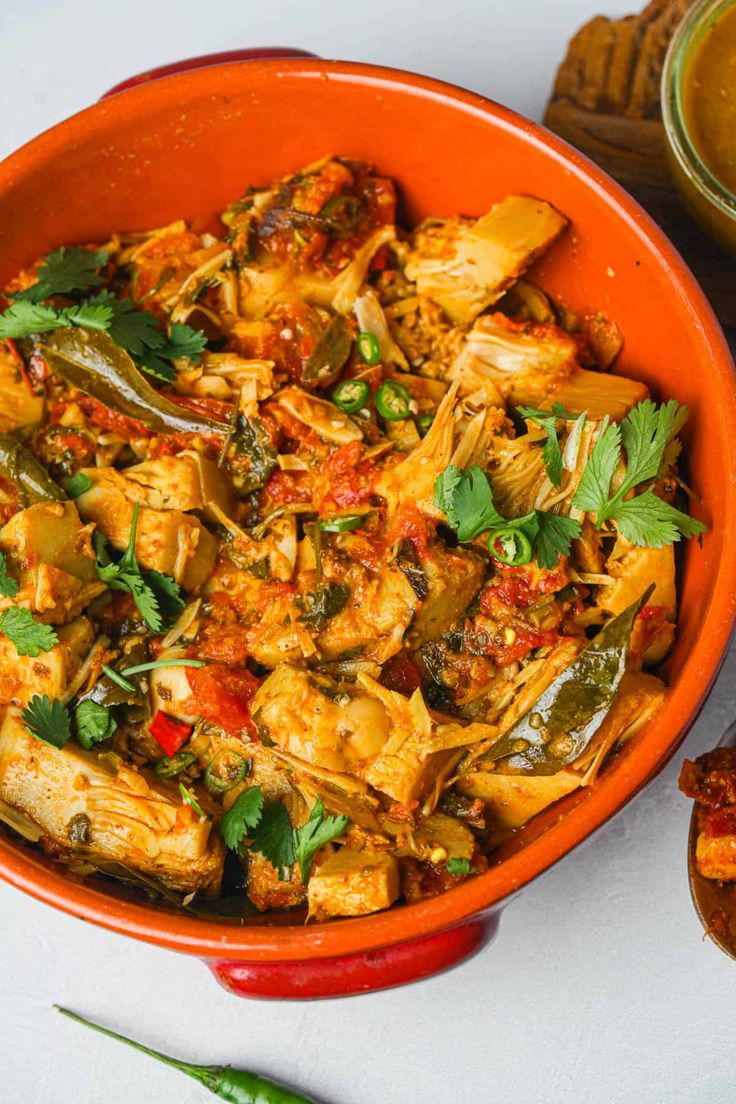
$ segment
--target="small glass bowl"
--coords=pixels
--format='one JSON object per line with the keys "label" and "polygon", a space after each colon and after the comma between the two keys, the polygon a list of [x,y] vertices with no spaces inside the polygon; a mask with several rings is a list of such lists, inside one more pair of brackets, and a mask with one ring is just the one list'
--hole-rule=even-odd
{"label": "small glass bowl", "polygon": [[736,0],[699,0],[689,10],[673,36],[663,66],[661,89],[661,101],[668,159],[674,181],[687,205],[700,224],[721,243],[736,254],[736,195],[721,183],[705,164],[693,143],[687,127],[683,107],[683,92],[688,78],[690,66],[698,48],[714,20],[736,5]]}

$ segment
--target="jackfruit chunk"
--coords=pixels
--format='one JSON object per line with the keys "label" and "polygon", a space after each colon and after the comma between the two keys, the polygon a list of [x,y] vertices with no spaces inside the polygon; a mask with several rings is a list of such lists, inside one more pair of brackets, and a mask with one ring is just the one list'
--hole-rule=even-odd
{"label": "jackfruit chunk", "polygon": [[10,573],[20,584],[15,602],[42,616],[50,624],[62,624],[77,616],[94,597],[106,588],[97,575],[89,528],[83,528],[75,505],[70,502],[41,502],[16,513],[0,531],[0,549],[6,556]]}
{"label": "jackfruit chunk", "polygon": [[52,699],[61,697],[80,666],[84,657],[93,644],[95,635],[91,623],[84,617],[58,629],[59,642],[51,649],[35,657],[18,655],[14,644],[7,637],[0,637],[0,707],[10,705],[27,705],[33,695],[47,695]]}
{"label": "jackfruit chunk", "polygon": [[[140,508],[135,546],[135,551],[139,564],[143,567],[170,575],[187,590],[194,590],[211,575],[217,553],[217,541],[194,515],[175,510],[157,510],[144,506]],[[85,473],[92,480],[93,486],[77,498],[77,507],[84,520],[94,522],[113,547],[121,551],[125,550],[130,536],[135,502],[146,501],[142,489],[113,469],[86,469]]]}
{"label": "jackfruit chunk", "polygon": [[22,573],[39,561],[75,576],[84,584],[97,580],[94,554],[88,529],[84,529],[74,502],[40,502],[16,513],[0,531],[0,548],[6,555],[12,571],[23,585],[24,577]]}
{"label": "jackfruit chunk", "polygon": [[649,390],[643,382],[614,374],[577,369],[570,377],[557,385],[548,396],[548,402],[559,402],[568,409],[577,412],[588,411],[590,419],[600,419],[607,415],[614,421],[621,421],[635,405],[649,397]]}
{"label": "jackfruit chunk", "polygon": [[519,827],[545,808],[580,786],[582,779],[581,775],[569,770],[563,770],[555,774],[543,776],[503,774],[497,771],[471,773],[460,779],[455,787],[464,795],[484,801],[490,814],[499,825],[505,828],[514,829]]}
{"label": "jackfruit chunk", "polygon": [[86,752],[70,743],[61,750],[37,739],[27,731],[16,712],[8,713],[0,731],[0,799],[29,816],[42,830],[41,843],[63,859],[88,862],[94,865],[115,863],[158,880],[163,885],[176,891],[217,893],[221,878],[225,850],[209,819],[196,816],[190,808],[139,771],[123,766],[114,771],[104,767],[98,754]]}
{"label": "jackfruit chunk", "polygon": [[512,195],[493,206],[490,211],[475,222],[459,218],[426,220],[415,232],[405,271],[407,278],[416,283],[418,293],[429,297],[441,306],[453,322],[460,325],[471,320],[500,297],[506,289],[557,237],[567,225],[567,219],[549,203],[531,196]]}
{"label": "jackfruit chunk", "polygon": [[[164,456],[125,468],[124,477],[137,484],[147,506],[156,509],[174,509],[182,511],[202,510],[206,514],[210,503],[214,503],[224,514],[230,514],[233,507],[233,494],[227,479],[216,463],[196,453],[173,456]],[[212,520],[219,520],[212,514]]]}
{"label": "jackfruit chunk", "polygon": [[308,886],[309,916],[319,920],[339,916],[359,916],[389,908],[399,896],[399,866],[395,857],[385,852],[359,851],[343,848],[327,858],[311,875]]}

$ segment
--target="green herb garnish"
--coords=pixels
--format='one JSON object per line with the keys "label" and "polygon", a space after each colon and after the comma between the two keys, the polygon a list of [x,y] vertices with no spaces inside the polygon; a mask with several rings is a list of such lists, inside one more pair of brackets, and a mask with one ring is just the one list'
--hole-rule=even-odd
{"label": "green herb garnish", "polygon": [[16,302],[38,303],[51,296],[84,290],[98,286],[103,282],[98,270],[104,266],[110,258],[106,251],[93,251],[75,247],[61,247],[49,253],[38,269],[36,283],[21,292],[12,293],[9,297]]}
{"label": "green herb garnish", "polygon": [[569,555],[571,541],[580,535],[581,525],[572,518],[536,510],[520,518],[510,519],[504,518],[495,507],[492,490],[487,474],[476,464],[462,471],[452,464],[436,479],[434,491],[435,505],[444,512],[449,526],[456,531],[459,541],[468,542],[487,530],[500,530],[507,534],[519,530],[534,549],[537,562],[544,568],[554,568],[560,556]]}
{"label": "green herb garnish", "polygon": [[13,577],[8,574],[6,556],[0,552],[0,595],[11,598],[15,596],[19,589],[19,583]]}
{"label": "green herb garnish", "polygon": [[322,798],[318,797],[305,824],[294,831],[294,847],[296,858],[300,866],[302,883],[307,883],[314,855],[323,846],[344,833],[350,824],[349,817],[342,815],[326,815]]}
{"label": "green herb garnish", "polygon": [[71,725],[68,711],[59,699],[50,699],[48,694],[32,696],[28,704],[22,711],[22,718],[25,728],[37,738],[59,749],[67,743],[71,736]]}
{"label": "green herb garnish", "polygon": [[242,842],[248,830],[256,827],[261,819],[264,801],[262,790],[260,786],[253,786],[243,791],[236,799],[220,821],[220,831],[223,839],[228,848],[235,851],[242,852]]}
{"label": "green herb garnish", "polygon": [[[682,428],[688,413],[687,408],[672,400],[658,407],[649,399],[635,405],[619,426],[604,417],[599,434],[573,500],[573,506],[595,515],[595,527],[600,529],[605,522],[612,522],[624,538],[637,546],[657,548],[704,533],[708,527],[658,497],[650,487],[637,497],[626,498],[634,488],[659,476],[668,444]],[[611,492],[611,480],[622,459],[622,444],[626,454],[626,474],[615,490]]]}
{"label": "green herb garnish", "polygon": [[116,561],[112,561],[104,538],[97,532],[94,536],[98,575],[110,588],[125,591],[131,595],[148,628],[155,632],[160,632],[164,626],[164,622],[172,619],[185,607],[178,584],[168,576],[156,571],[142,572],[135,556],[135,542],[140,504],[136,503],[134,507],[128,546],[122,557]]}
{"label": "green herb garnish", "polygon": [[0,616],[0,631],[14,643],[18,655],[36,657],[43,652],[49,652],[58,642],[57,634],[51,626],[36,621],[28,609],[14,606],[4,610]]}
{"label": "green herb garnish", "polygon": [[94,748],[97,744],[105,741],[114,735],[118,726],[109,709],[91,699],[86,699],[77,706],[75,712],[76,731],[77,739],[81,746],[87,750]]}
{"label": "green herb garnish", "polygon": [[563,458],[558,436],[557,425],[558,420],[577,420],[579,414],[568,411],[561,403],[557,402],[552,405],[551,410],[541,410],[522,406],[518,408],[518,412],[525,420],[534,422],[545,430],[547,437],[542,454],[549,480],[556,488],[561,484],[563,472]]}

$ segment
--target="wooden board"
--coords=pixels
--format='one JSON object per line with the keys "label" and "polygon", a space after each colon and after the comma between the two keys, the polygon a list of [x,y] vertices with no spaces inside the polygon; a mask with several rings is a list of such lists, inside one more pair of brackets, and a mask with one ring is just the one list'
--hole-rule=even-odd
{"label": "wooden board", "polygon": [[695,224],[670,179],[667,166],[659,94],[662,65],[671,36],[689,6],[688,0],[653,0],[642,13],[614,20],[596,15],[576,33],[559,68],[544,120],[548,127],[590,157],[618,181],[645,207],[676,245],[700,281],[723,326],[736,328],[736,259],[719,246]]}

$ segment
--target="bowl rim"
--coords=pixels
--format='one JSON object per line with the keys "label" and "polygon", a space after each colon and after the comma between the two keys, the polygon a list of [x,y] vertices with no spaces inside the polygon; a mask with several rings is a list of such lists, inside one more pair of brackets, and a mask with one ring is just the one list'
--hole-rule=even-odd
{"label": "bowl rim", "polygon": [[[687,664],[697,659],[697,675],[681,685],[674,721],[655,744],[651,741],[627,758],[626,769],[607,786],[605,776],[580,805],[503,863],[435,898],[360,918],[336,920],[317,926],[232,926],[115,898],[62,872],[48,869],[32,852],[23,853],[0,837],[0,878],[45,903],[106,928],[171,949],[221,959],[280,961],[338,957],[401,943],[454,926],[496,907],[571,851],[620,810],[670,758],[695,719],[723,662],[736,618],[736,559],[725,543],[715,570],[713,594],[703,619],[703,629]],[[48,160],[77,136],[89,137],[111,125],[193,99],[222,96],[248,72],[269,78],[327,79],[356,83],[386,92],[393,89],[490,121],[494,126],[517,133],[592,189],[635,234],[652,260],[664,269],[710,353],[712,376],[720,400],[718,416],[730,426],[736,425],[736,388],[730,351],[708,301],[676,249],[636,201],[586,157],[540,125],[483,96],[442,81],[402,70],[362,63],[298,58],[226,63],[161,78],[150,84],[141,84],[94,105],[51,127],[0,163],[0,194],[22,175]],[[724,492],[724,509],[736,499],[736,449],[729,457],[730,478]]]}

